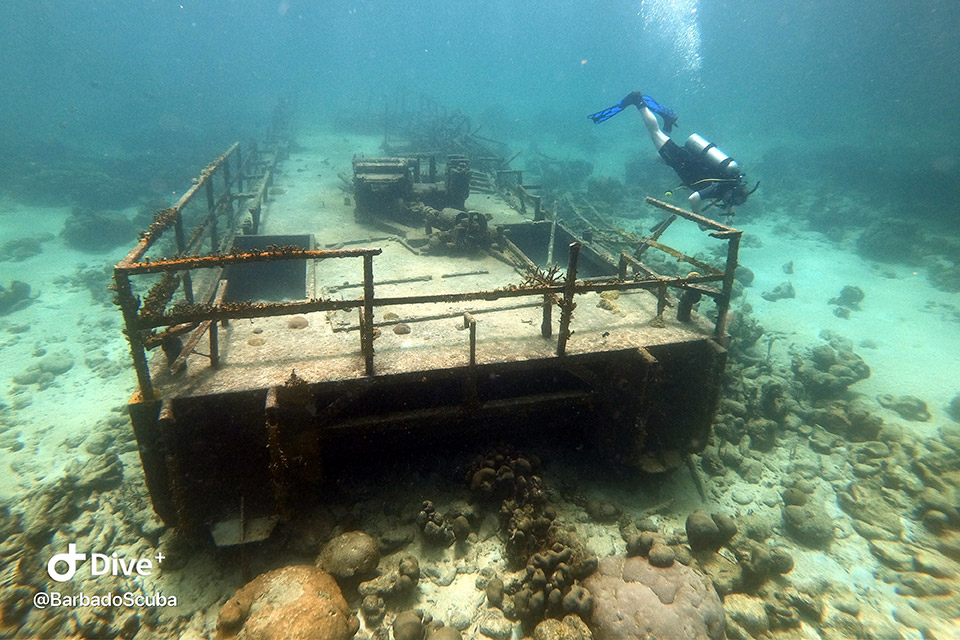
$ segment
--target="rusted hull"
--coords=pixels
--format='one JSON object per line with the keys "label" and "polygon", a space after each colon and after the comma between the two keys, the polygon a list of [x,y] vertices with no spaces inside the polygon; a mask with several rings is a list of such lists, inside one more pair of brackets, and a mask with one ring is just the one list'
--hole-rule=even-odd
{"label": "rusted hull", "polygon": [[167,524],[197,533],[243,509],[247,517],[280,513],[296,507],[299,496],[315,495],[324,478],[325,458],[359,446],[380,454],[409,447],[469,445],[481,439],[526,440],[534,433],[574,438],[615,463],[654,470],[679,465],[685,454],[705,447],[727,353],[709,339],[651,347],[445,369],[311,384],[289,384],[275,388],[131,403],[130,411],[150,492],[157,512]]}

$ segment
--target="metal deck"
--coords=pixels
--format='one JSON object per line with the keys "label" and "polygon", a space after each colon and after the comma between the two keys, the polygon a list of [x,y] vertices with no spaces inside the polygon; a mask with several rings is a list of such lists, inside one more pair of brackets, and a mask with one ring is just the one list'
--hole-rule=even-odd
{"label": "metal deck", "polygon": [[[660,248],[657,231],[633,257],[621,253],[619,265],[558,225],[513,210],[496,193],[472,194],[465,207],[486,214],[498,234],[491,250],[466,256],[418,255],[426,239],[383,220],[356,221],[351,199],[325,197],[321,209],[307,196],[324,188],[315,177],[286,174],[282,193],[271,199],[268,188],[282,158],[281,151],[242,158],[236,145],[208,168],[174,208],[160,212],[141,242],[115,270],[118,303],[123,311],[140,388],[129,406],[154,507],[166,523],[199,532],[224,519],[285,513],[305,488],[319,484],[331,441],[355,441],[377,432],[381,445],[412,437],[433,439],[498,430],[568,429],[612,460],[655,470],[680,465],[685,454],[705,447],[726,355],[720,344],[740,232],[669,206],[663,229],[675,219],[691,219],[731,246],[724,272],[676,254],[710,271],[681,278],[660,277],[638,260],[645,248]],[[714,324],[695,314],[683,322],[667,309],[678,304],[668,288],[714,296],[721,314]],[[568,277],[537,270],[513,240],[566,263]],[[207,189],[207,211],[188,241],[184,228],[184,212],[200,189]],[[145,255],[168,227],[176,231],[177,258],[150,261]],[[163,276],[140,301],[129,280],[148,274]],[[257,291],[265,292],[261,299],[231,301],[230,290]],[[230,193],[233,180],[247,182],[248,193]],[[291,272],[304,295],[289,297]],[[222,173],[225,192],[218,196],[211,184]],[[247,231],[269,244],[252,249]],[[538,198],[533,214],[542,217]]]}

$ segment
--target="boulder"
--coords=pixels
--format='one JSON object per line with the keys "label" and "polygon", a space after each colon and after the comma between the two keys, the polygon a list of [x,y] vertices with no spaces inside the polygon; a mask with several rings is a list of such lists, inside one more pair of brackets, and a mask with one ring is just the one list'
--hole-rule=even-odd
{"label": "boulder", "polygon": [[341,534],[328,542],[323,548],[316,562],[317,566],[339,579],[349,579],[371,573],[378,565],[380,556],[376,541],[369,535],[359,531],[353,531]]}
{"label": "boulder", "polygon": [[422,612],[414,610],[406,610],[397,614],[392,626],[394,640],[422,640],[424,633],[424,622]]}
{"label": "boulder", "polygon": [[863,290],[857,286],[847,285],[842,288],[839,295],[830,300],[828,304],[835,304],[848,309],[859,310],[860,304],[865,297]]}
{"label": "boulder", "polygon": [[947,408],[947,413],[951,420],[956,422],[960,422],[960,393],[954,396]]}
{"label": "boulder", "polygon": [[724,637],[725,619],[723,607],[713,587],[691,568],[678,563],[665,568],[653,567],[645,558],[637,557],[609,556],[600,562],[598,571],[584,582],[585,587],[593,594],[595,603],[591,617],[592,627],[597,636],[609,640],[630,640],[653,637],[664,638],[706,638],[719,640]]}
{"label": "boulder", "polygon": [[769,631],[770,622],[762,599],[742,594],[729,594],[724,601],[724,609],[728,617],[753,637],[761,637]]}
{"label": "boulder", "polygon": [[802,506],[788,505],[783,508],[783,519],[787,532],[798,542],[810,548],[819,549],[827,548],[834,539],[834,526],[830,517],[823,508],[819,508],[812,504]]}
{"label": "boulder", "polygon": [[533,635],[533,640],[592,640],[593,636],[585,623],[578,617],[574,615],[568,615],[561,620],[553,619],[548,619],[538,624],[534,630]]}
{"label": "boulder", "polygon": [[695,551],[707,550],[716,551],[730,540],[737,532],[736,524],[731,517],[720,514],[708,514],[702,510],[696,510],[687,517],[685,524],[689,546]]}
{"label": "boulder", "polygon": [[510,640],[513,634],[513,625],[505,616],[501,610],[493,608],[487,610],[480,619],[478,628],[482,636],[495,640]]}
{"label": "boulder", "polygon": [[795,290],[791,282],[787,281],[782,283],[770,291],[765,292],[760,295],[765,300],[773,302],[783,299],[795,298],[796,294]]}
{"label": "boulder", "polygon": [[460,631],[453,627],[449,626],[443,626],[430,631],[427,636],[427,640],[462,640],[462,635]]}
{"label": "boulder", "polygon": [[301,640],[347,640],[353,637],[359,629],[359,621],[351,612],[334,578],[319,568],[301,565],[295,565],[274,570],[260,576],[243,587],[221,607],[217,621],[217,640],[225,640],[242,637],[247,640],[280,640],[294,638]]}
{"label": "boulder", "polygon": [[862,358],[851,350],[830,345],[821,345],[812,349],[805,359],[796,354],[793,359],[792,368],[796,376],[812,398],[818,400],[838,397],[851,385],[870,376],[870,370]]}
{"label": "boulder", "polygon": [[76,249],[96,252],[103,251],[122,244],[132,243],[136,240],[137,230],[131,221],[124,215],[118,211],[106,210],[92,210],[76,207],[65,221],[61,232],[61,236],[67,244]]}
{"label": "boulder", "polygon": [[0,284],[0,316],[9,314],[22,309],[32,303],[34,299],[31,295],[30,285],[21,281],[13,280],[10,284],[9,289]]}
{"label": "boulder", "polygon": [[857,250],[860,255],[866,258],[887,262],[897,262],[909,264],[916,264],[922,256],[925,239],[922,225],[915,220],[896,218],[881,218],[873,221],[865,227],[857,241]]}
{"label": "boulder", "polygon": [[902,418],[909,421],[924,422],[929,421],[932,417],[928,409],[926,402],[921,399],[908,395],[898,396],[894,396],[890,394],[882,394],[877,397],[879,404],[885,408],[894,411]]}

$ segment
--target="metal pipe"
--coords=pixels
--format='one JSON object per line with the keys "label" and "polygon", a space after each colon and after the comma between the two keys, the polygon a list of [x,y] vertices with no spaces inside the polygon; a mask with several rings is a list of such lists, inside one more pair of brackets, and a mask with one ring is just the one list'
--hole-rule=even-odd
{"label": "metal pipe", "polygon": [[243,189],[243,180],[244,176],[243,169],[243,156],[241,147],[238,141],[237,148],[237,179],[236,177],[237,185],[237,191],[242,193]]}
{"label": "metal pipe", "polygon": [[191,256],[124,265],[118,265],[116,269],[128,275],[154,273],[199,268],[215,268],[234,264],[266,262],[277,260],[347,258],[381,254],[382,248],[372,248],[331,250],[308,250],[295,247],[282,247],[276,250],[272,250],[243,253],[222,254],[210,256]]}
{"label": "metal pipe", "polygon": [[289,483],[287,467],[287,460],[280,443],[280,435],[278,391],[278,387],[272,386],[267,389],[264,407],[264,421],[266,429],[270,476],[274,497],[278,509],[283,513],[286,509]]}
{"label": "metal pipe", "polygon": [[206,186],[206,195],[208,212],[207,219],[209,222],[210,230],[211,250],[214,254],[219,252],[219,245],[216,227],[216,203],[212,181],[207,181]]}
{"label": "metal pipe", "polygon": [[[209,347],[210,351],[211,367],[217,370],[220,366],[218,328],[217,322],[212,322],[209,328],[210,334],[210,342]],[[221,304],[226,295],[228,284],[228,280],[222,279],[218,281],[214,297],[214,304],[218,305]],[[224,318],[223,322],[225,326],[228,321]]]}
{"label": "metal pipe", "polygon": [[[463,314],[460,312],[449,312],[387,321],[380,321],[375,324],[379,328],[388,327],[403,323],[412,323],[425,322],[459,317]],[[528,303],[520,303],[518,304],[490,308],[472,309],[469,313],[474,315],[540,307],[539,303],[534,304]],[[338,333],[360,330],[360,324],[355,325],[341,326],[335,326],[331,328],[333,333]]]}
{"label": "metal pipe", "polygon": [[[226,199],[228,213],[233,213],[233,206],[231,194],[231,186],[230,165],[228,159],[222,164],[222,168],[224,183],[224,190],[223,194]],[[237,143],[234,148],[239,148],[239,143]]]}
{"label": "metal pipe", "polygon": [[[182,213],[178,210],[175,221],[175,235],[177,250],[179,254],[185,252],[185,242],[182,218]],[[191,276],[189,271],[185,271],[182,275],[182,282],[184,291],[184,295],[187,302],[192,304],[194,300]]]}
{"label": "metal pipe", "polygon": [[193,531],[196,525],[194,519],[187,506],[186,489],[183,483],[183,477],[179,454],[176,445],[180,441],[172,401],[163,399],[160,409],[157,424],[160,435],[161,446],[165,451],[166,470],[168,482],[168,491],[175,509],[179,528],[188,532]]}
{"label": "metal pipe", "polygon": [[557,219],[555,214],[552,219],[548,240],[547,252],[546,267],[548,267],[553,264],[553,257],[556,234]]}
{"label": "metal pipe", "polygon": [[[138,322],[139,329],[145,329],[213,319],[218,320],[281,316],[320,311],[345,310],[363,307],[365,301],[361,298],[346,300],[333,300],[315,299],[283,303],[261,303],[237,302],[214,306],[203,305],[189,310],[141,317]],[[458,303],[482,300],[486,301],[538,295],[556,295],[564,292],[564,286],[552,286],[458,293],[374,298],[373,305],[381,306],[418,305],[436,303]],[[576,293],[600,292],[612,290],[626,291],[642,289],[649,290],[664,286],[679,286],[690,283],[719,280],[722,276],[702,276],[691,278],[601,283],[597,284],[581,283],[576,285]]]}
{"label": "metal pipe", "polygon": [[118,265],[124,266],[134,263],[141,259],[149,249],[159,238],[164,230],[175,222],[175,218],[195,196],[199,189],[204,187],[215,169],[227,159],[239,146],[239,142],[236,142],[225,152],[204,169],[192,185],[170,209],[167,218],[158,222],[157,226],[151,225],[151,229],[147,231],[138,244]]}
{"label": "metal pipe", "polygon": [[[425,275],[417,276],[413,276],[405,278],[392,279],[388,280],[382,280],[376,284],[382,285],[402,284],[414,282],[428,281],[434,279],[430,273]],[[328,287],[328,291],[333,292],[339,291],[344,289],[357,288],[363,287],[365,283],[361,282],[359,283],[345,283],[345,284]]]}
{"label": "metal pipe", "polygon": [[154,392],[143,342],[139,327],[139,317],[138,313],[139,301],[133,294],[128,275],[115,271],[114,280],[116,291],[116,300],[121,309],[125,324],[125,331],[130,345],[131,355],[138,382],[141,398],[144,402],[154,399]]}
{"label": "metal pipe", "polygon": [[364,290],[363,294],[363,321],[361,325],[361,349],[365,362],[365,371],[368,376],[374,375],[374,348],[373,344],[374,314],[373,309],[374,301],[373,254],[369,253],[363,255]]}
{"label": "metal pipe", "polygon": [[209,344],[211,368],[216,369],[220,369],[219,347],[218,330],[218,326],[216,322],[212,322],[209,327]]}
{"label": "metal pipe", "polygon": [[554,296],[548,294],[543,296],[542,311],[541,334],[543,338],[550,338],[552,334],[552,309],[555,302]]}
{"label": "metal pipe", "polygon": [[727,257],[721,291],[721,295],[717,300],[717,319],[715,327],[714,339],[722,344],[725,340],[727,316],[732,296],[735,273],[738,262],[738,254],[741,237],[741,232],[729,237]]}
{"label": "metal pipe", "polygon": [[463,314],[464,327],[469,329],[469,343],[470,347],[469,356],[469,363],[471,367],[476,366],[476,320],[468,311]]}
{"label": "metal pipe", "polygon": [[[205,332],[210,331],[210,354],[211,366],[215,369],[219,367],[218,339],[216,321],[212,319],[205,319],[190,336],[182,348],[178,356],[170,366],[171,373],[176,374],[182,371],[186,366],[187,359],[193,352]],[[221,305],[226,294],[227,280],[219,280],[212,304]]]}
{"label": "metal pipe", "polygon": [[575,304],[573,299],[576,291],[576,277],[580,250],[582,245],[578,242],[574,242],[569,245],[569,252],[568,265],[563,290],[563,298],[560,303],[561,309],[561,316],[557,347],[557,356],[565,356],[566,344],[571,334],[570,325]]}
{"label": "metal pipe", "polygon": [[715,221],[711,219],[691,212],[648,196],[645,201],[654,206],[673,214],[694,222],[703,227],[725,233],[736,233],[738,230]]}

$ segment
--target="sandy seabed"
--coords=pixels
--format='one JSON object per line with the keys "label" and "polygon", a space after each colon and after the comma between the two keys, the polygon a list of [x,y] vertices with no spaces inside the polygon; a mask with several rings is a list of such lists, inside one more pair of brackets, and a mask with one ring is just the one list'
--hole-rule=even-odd
{"label": "sandy seabed", "polygon": [[[150,512],[137,455],[123,408],[135,385],[119,311],[111,304],[108,276],[94,272],[119,260],[127,248],[95,254],[71,250],[57,235],[68,212],[65,208],[35,208],[0,200],[0,243],[41,233],[51,233],[40,254],[18,261],[2,262],[1,285],[17,279],[29,283],[35,302],[0,319],[0,377],[11,381],[50,354],[73,361],[68,369],[30,384],[8,384],[0,421],[0,497],[12,514],[27,510],[26,499],[106,451],[116,452],[123,467],[123,486],[86,495],[78,514],[71,514],[74,535],[88,535],[112,526],[115,532],[100,538],[129,551],[128,555],[151,555],[166,533]],[[735,311],[747,301],[766,333],[757,348],[768,352],[772,366],[789,370],[792,355],[824,343],[820,333],[825,329],[850,340],[871,369],[871,376],[851,387],[885,422],[901,424],[907,438],[936,439],[940,429],[952,426],[945,407],[960,390],[960,360],[954,355],[960,342],[960,305],[955,297],[932,288],[921,268],[865,261],[852,248],[792,224],[784,211],[775,209],[742,221],[746,233],[740,262],[755,273],[755,280],[732,306]],[[795,459],[788,448],[778,447],[764,456],[761,480],[750,482],[731,472],[719,483],[706,476],[708,503],[701,504],[691,479],[682,471],[653,495],[642,487],[614,485],[588,472],[579,473],[579,494],[597,502],[614,503],[629,517],[651,516],[661,531],[682,531],[685,517],[697,507],[742,517],[767,514],[779,523],[781,480],[795,471]],[[891,616],[908,601],[881,578],[880,563],[837,505],[829,499],[824,506],[836,524],[837,538],[827,551],[806,549],[774,525],[773,544],[791,551],[796,567],[782,579],[794,586],[818,589],[826,577],[833,592],[847,588],[845,598],[861,601],[863,622],[882,621],[899,629],[903,637],[922,637],[914,627],[892,622]],[[488,523],[475,532],[468,550],[428,549],[419,540],[403,553],[420,553],[422,573],[419,597],[412,603],[440,619],[468,622],[474,634],[484,600],[476,580],[494,573],[509,575],[495,527]],[[178,595],[178,607],[140,618],[171,637],[200,637],[212,633],[219,607],[242,583],[234,552],[193,551],[180,569],[123,584],[140,592]],[[439,508],[455,503],[463,494],[432,475],[406,488],[398,485],[380,495],[367,494],[350,509],[341,504],[322,511],[327,520],[352,520],[360,528],[381,533],[392,527],[389,516],[364,509],[393,499],[401,510],[431,496]],[[305,137],[294,159],[329,175],[329,197],[338,197],[336,172],[349,173],[349,145],[341,135]],[[623,553],[625,545],[615,526],[597,524],[577,500],[563,499],[557,505],[558,517],[576,525],[581,537],[595,554]],[[876,401],[877,396],[914,396],[926,402],[932,418],[924,422],[908,422]],[[865,292],[863,303],[846,318],[837,317],[830,302],[848,284]],[[797,297],[771,302],[760,295],[789,280]],[[956,620],[945,614],[941,619],[926,621],[934,630],[960,633]],[[78,629],[91,622],[76,612],[66,612],[62,629]],[[544,481],[556,481],[568,471],[545,459]],[[905,541],[919,525],[912,514],[903,514]],[[21,618],[38,630],[42,614],[30,611]],[[327,524],[319,530],[331,536],[341,524]],[[51,546],[70,538],[56,533]],[[651,510],[657,504],[669,504],[669,509]],[[792,261],[793,273],[783,270]]]}

